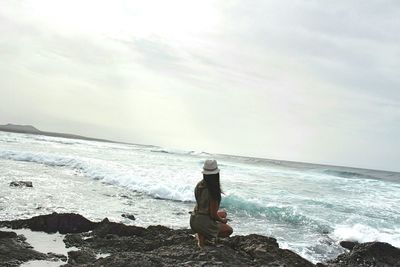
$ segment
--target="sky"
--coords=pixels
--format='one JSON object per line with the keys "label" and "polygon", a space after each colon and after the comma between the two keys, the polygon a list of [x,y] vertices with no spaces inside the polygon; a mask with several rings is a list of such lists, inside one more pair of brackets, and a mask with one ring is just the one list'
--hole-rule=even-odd
{"label": "sky", "polygon": [[101,138],[179,149],[366,168],[400,171],[400,0],[349,0],[325,1],[313,0],[193,1],[187,0],[149,1],[115,0],[110,1],[44,0],[0,0],[0,124],[11,123],[33,125],[42,130],[72,133]]}

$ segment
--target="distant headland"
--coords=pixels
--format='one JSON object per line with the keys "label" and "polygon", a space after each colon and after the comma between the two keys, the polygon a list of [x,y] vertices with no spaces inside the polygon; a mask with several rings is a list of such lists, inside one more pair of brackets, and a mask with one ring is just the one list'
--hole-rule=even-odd
{"label": "distant headland", "polygon": [[78,139],[95,141],[108,142],[117,143],[114,141],[108,140],[88,137],[72,134],[42,131],[38,129],[31,125],[23,125],[11,124],[9,123],[5,125],[0,125],[0,131],[19,133],[29,134],[42,135],[48,136],[65,138]]}

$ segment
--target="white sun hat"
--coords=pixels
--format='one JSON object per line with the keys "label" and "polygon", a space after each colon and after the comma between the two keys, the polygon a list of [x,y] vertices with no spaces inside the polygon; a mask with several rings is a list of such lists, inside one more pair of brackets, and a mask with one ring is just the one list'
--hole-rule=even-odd
{"label": "white sun hat", "polygon": [[209,159],[210,160],[206,160],[204,164],[202,173],[207,175],[211,174],[215,174],[219,173],[220,169],[219,170],[217,162],[218,161]]}

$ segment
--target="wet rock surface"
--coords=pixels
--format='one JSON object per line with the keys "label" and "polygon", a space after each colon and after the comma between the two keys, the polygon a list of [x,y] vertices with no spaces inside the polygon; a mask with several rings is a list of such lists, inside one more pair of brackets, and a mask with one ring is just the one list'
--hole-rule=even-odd
{"label": "wet rock surface", "polygon": [[41,253],[34,250],[32,248],[29,244],[25,242],[25,237],[21,235],[18,235],[14,232],[5,232],[1,231],[0,246],[0,266],[18,266],[22,263],[31,260],[44,260],[49,257],[45,254]]}
{"label": "wet rock surface", "polygon": [[[0,222],[0,226],[7,226],[17,228],[28,228],[48,232],[61,231],[66,234],[64,241],[67,247],[76,247],[79,251],[69,251],[68,256],[68,263],[62,266],[306,266],[316,266],[290,250],[280,248],[275,238],[252,234],[245,236],[234,236],[229,238],[219,239],[217,243],[207,246],[202,250],[197,247],[192,231],[188,229],[173,230],[163,226],[151,226],[147,228],[132,226],[111,222],[107,219],[97,223],[92,222],[77,214],[60,214],[54,213],[49,215],[39,216],[26,220],[19,220],[8,222]],[[400,266],[400,250],[386,243],[376,242],[356,244],[350,252],[340,255],[334,260],[318,265],[331,267],[346,266]],[[4,248],[0,244],[0,265],[11,260],[18,262],[25,261],[17,255],[4,256],[9,249],[20,250],[20,248]],[[47,258],[50,256],[36,252],[35,259]],[[1,239],[14,239],[6,237]]]}
{"label": "wet rock surface", "polygon": [[132,214],[122,214],[121,216],[128,219],[132,220],[136,220],[135,216]]}

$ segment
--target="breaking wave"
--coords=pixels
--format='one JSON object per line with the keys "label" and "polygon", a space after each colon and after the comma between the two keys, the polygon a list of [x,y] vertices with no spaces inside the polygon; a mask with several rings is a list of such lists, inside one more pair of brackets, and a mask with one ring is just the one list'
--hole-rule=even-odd
{"label": "breaking wave", "polygon": [[[190,202],[194,202],[193,189],[194,185],[190,183],[182,183],[181,179],[169,179],[168,174],[159,174],[159,178],[151,173],[146,174],[139,177],[135,174],[138,172],[138,167],[132,166],[128,167],[111,162],[97,159],[42,153],[7,151],[0,151],[0,158],[11,160],[37,163],[57,167],[64,167],[75,170],[90,178],[101,181],[105,183],[128,188],[132,190],[146,194],[157,199]],[[293,225],[308,225],[318,228],[325,228],[314,220],[298,212],[292,207],[266,206],[251,200],[235,195],[223,196],[221,206],[233,212],[243,213],[251,217],[263,217],[268,220],[276,222],[282,222],[289,223]]]}
{"label": "breaking wave", "polygon": [[[180,179],[173,180],[168,177],[158,177],[151,173],[145,174],[140,177],[136,175],[140,167],[131,166],[129,167],[115,163],[97,159],[78,157],[74,157],[54,154],[25,152],[5,151],[0,151],[0,158],[9,160],[29,162],[43,164],[48,166],[61,167],[65,167],[73,170],[77,170],[85,176],[109,184],[126,187],[137,192],[141,192],[153,197],[161,199],[167,199],[181,201],[194,201],[192,184],[182,184]],[[163,176],[161,173],[159,176]]]}
{"label": "breaking wave", "polygon": [[162,153],[176,155],[186,155],[203,156],[207,156],[212,155],[206,152],[200,151],[192,151],[194,150],[189,151],[173,149],[169,149],[158,147],[154,147],[149,151],[151,152],[158,153]]}
{"label": "breaking wave", "polygon": [[330,175],[345,178],[355,178],[364,177],[364,175],[360,173],[347,171],[329,170],[330,169],[322,171],[325,172],[323,173]]}
{"label": "breaking wave", "polygon": [[382,174],[378,176],[373,172],[375,171],[368,171],[368,173],[362,172],[348,171],[340,170],[324,169],[323,173],[328,175],[342,178],[353,179],[365,179],[384,180],[388,180],[390,181],[389,177],[387,177],[389,173],[383,176],[382,175]]}
{"label": "breaking wave", "polygon": [[251,217],[262,217],[269,221],[273,222],[286,223],[299,226],[304,225],[313,228],[317,229],[319,232],[324,233],[329,232],[331,229],[327,226],[300,213],[294,207],[288,206],[264,205],[254,200],[247,200],[242,197],[234,195],[229,195],[222,198],[221,207],[226,209],[232,212],[241,213]]}
{"label": "breaking wave", "polygon": [[359,243],[376,241],[387,242],[395,246],[400,247],[400,228],[394,229],[379,229],[359,223],[351,225],[337,225],[333,232],[333,236],[338,240],[348,240],[360,242]]}

